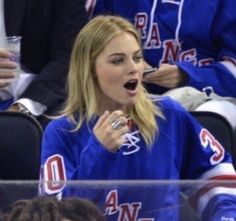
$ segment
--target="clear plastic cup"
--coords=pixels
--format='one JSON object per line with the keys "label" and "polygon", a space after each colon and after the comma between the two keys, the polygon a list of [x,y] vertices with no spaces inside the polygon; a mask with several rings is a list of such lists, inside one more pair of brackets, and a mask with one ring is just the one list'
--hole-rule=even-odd
{"label": "clear plastic cup", "polygon": [[19,77],[21,70],[20,59],[21,53],[20,48],[21,50],[21,41],[22,37],[20,36],[9,36],[7,37],[6,38],[6,49],[12,53],[10,60],[16,62],[18,64],[14,72],[15,72],[16,76],[15,78],[19,78]]}
{"label": "clear plastic cup", "polygon": [[[12,55],[10,58],[10,60],[15,62],[18,64],[16,68],[13,70],[9,70],[15,73],[15,78],[11,80],[16,80],[19,78],[21,71],[20,56],[21,58],[21,41],[22,37],[20,36],[9,36],[7,37],[0,37],[0,48],[6,49],[6,50],[10,51]],[[4,70],[0,68],[0,71],[3,71],[7,69],[4,69]],[[9,83],[9,79],[5,81],[8,81]],[[2,78],[1,81],[4,81]]]}

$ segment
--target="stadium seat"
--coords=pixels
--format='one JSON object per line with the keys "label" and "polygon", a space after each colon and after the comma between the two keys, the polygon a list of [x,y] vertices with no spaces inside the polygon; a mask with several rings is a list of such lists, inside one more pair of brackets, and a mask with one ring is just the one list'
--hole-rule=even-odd
{"label": "stadium seat", "polygon": [[40,151],[42,135],[42,129],[40,125],[37,120],[32,117],[22,113],[16,112],[8,112],[4,111],[0,113],[0,131],[1,129],[0,138],[0,179],[7,180],[36,180],[39,178],[40,156]]}
{"label": "stadium seat", "polygon": [[200,124],[210,131],[215,138],[224,146],[226,150],[232,154],[233,162],[233,163],[236,169],[236,140],[235,133],[230,123],[223,116],[218,114],[214,112],[202,111],[192,111],[191,114],[197,119]]}

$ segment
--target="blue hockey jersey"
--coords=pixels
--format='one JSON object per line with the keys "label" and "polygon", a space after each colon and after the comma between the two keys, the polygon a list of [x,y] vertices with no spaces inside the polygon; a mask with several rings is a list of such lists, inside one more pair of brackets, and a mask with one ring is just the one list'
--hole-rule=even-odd
{"label": "blue hockey jersey", "polygon": [[[41,191],[47,194],[56,194],[61,193],[65,196],[75,195],[89,198],[104,207],[108,220],[129,221],[133,220],[146,221],[178,221],[179,211],[174,205],[178,205],[180,188],[175,185],[163,186],[157,192],[153,186],[153,191],[145,191],[145,188],[126,188],[112,187],[98,193],[94,190],[77,189],[69,188],[63,183],[53,185],[49,181],[90,180],[173,180],[185,179],[189,180],[202,179],[235,179],[235,171],[231,163],[231,158],[221,145],[206,129],[201,127],[194,118],[177,103],[168,98],[162,97],[155,101],[164,114],[165,119],[157,117],[156,120],[159,127],[159,132],[151,147],[147,147],[136,126],[132,124],[130,132],[126,134],[127,140],[117,153],[108,152],[96,138],[92,130],[98,118],[93,119],[89,122],[84,122],[81,128],[73,133],[74,125],[65,117],[54,120],[47,127],[43,138],[41,159],[42,169],[41,179],[43,183]],[[236,220],[236,188],[232,186],[222,186],[218,185],[192,191],[188,190],[187,195],[204,221],[220,221],[223,216],[232,220]],[[162,209],[173,207],[171,210]]]}
{"label": "blue hockey jersey", "polygon": [[[208,86],[212,86],[213,90],[219,95],[224,96],[236,97],[236,46],[235,42],[236,36],[236,14],[235,12],[236,4],[235,0],[212,0],[210,1],[188,0],[96,0],[96,4],[93,10],[93,16],[100,14],[113,14],[122,16],[130,20],[137,28],[140,31],[143,42],[144,56],[146,61],[151,65],[157,67],[162,63],[168,63],[175,64],[188,75],[189,80],[185,86],[191,86],[200,90]],[[155,93],[165,92],[167,89],[150,84],[146,86],[150,92]]]}

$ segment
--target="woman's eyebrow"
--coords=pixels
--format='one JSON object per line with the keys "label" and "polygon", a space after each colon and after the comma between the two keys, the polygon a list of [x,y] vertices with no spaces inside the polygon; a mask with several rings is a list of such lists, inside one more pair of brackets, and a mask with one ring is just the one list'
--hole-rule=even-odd
{"label": "woman's eyebrow", "polygon": [[142,52],[141,48],[140,50],[139,48],[138,50],[134,52],[136,54]]}
{"label": "woman's eyebrow", "polygon": [[[117,56],[122,56],[126,55],[126,53],[118,52],[117,53],[113,53],[108,56],[108,57]],[[133,53],[133,54],[137,54],[143,51],[140,49],[138,49],[138,50]]]}
{"label": "woman's eyebrow", "polygon": [[122,56],[126,54],[124,53],[114,53],[112,54],[111,54],[107,57],[118,56]]}

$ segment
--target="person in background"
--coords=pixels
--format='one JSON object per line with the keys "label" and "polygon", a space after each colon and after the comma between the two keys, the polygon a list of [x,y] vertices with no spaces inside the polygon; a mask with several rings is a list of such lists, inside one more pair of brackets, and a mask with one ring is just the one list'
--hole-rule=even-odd
{"label": "person in background", "polygon": [[143,82],[150,93],[159,94],[165,93],[180,102],[187,110],[194,111],[209,111],[216,112],[224,116],[231,123],[232,127],[236,129],[236,86],[236,46],[235,42],[236,36],[236,15],[234,11],[235,5],[235,0],[200,2],[197,0],[172,0],[168,1],[148,0],[123,0],[119,1],[111,0],[97,0],[93,1],[87,1],[87,8],[93,17],[99,14],[113,14],[122,16],[130,20],[140,32],[143,43],[144,55],[147,70],[153,66],[153,71],[143,76]]}
{"label": "person in background", "polygon": [[42,115],[53,113],[57,110],[65,98],[65,86],[69,59],[74,39],[77,34],[87,21],[88,17],[87,13],[85,9],[85,4],[84,0],[23,0],[19,1],[7,0],[3,0],[6,36],[21,36],[21,67],[23,72],[32,74],[29,82],[26,74],[21,74],[21,81],[23,81],[24,88],[18,96],[14,102],[12,98],[12,94],[8,95],[9,90],[7,90],[15,76],[14,71],[16,67],[16,62],[10,61],[11,53],[4,48],[0,48],[0,109],[11,111],[18,111],[35,116],[42,124],[46,124],[48,120]]}
{"label": "person in background", "polygon": [[67,198],[59,200],[55,197],[34,197],[33,199],[19,200],[13,203],[10,210],[0,215],[0,220],[3,221],[41,221],[39,220],[46,221],[106,221],[104,216],[97,206],[90,201],[85,199],[75,198]]}
{"label": "person in background", "polygon": [[[231,156],[213,136],[210,132],[201,126],[197,122],[183,107],[173,100],[167,97],[156,96],[148,94],[142,84],[143,73],[145,68],[139,35],[134,26],[124,18],[117,16],[98,16],[88,22],[76,38],[71,57],[68,79],[68,95],[63,112],[48,124],[43,136],[41,157],[40,194],[53,194],[64,197],[79,193],[71,190],[64,181],[77,180],[169,180],[178,180],[182,179],[195,180],[236,179],[236,174],[232,164]],[[136,217],[132,220],[170,220],[174,221],[179,219],[179,212],[176,206],[179,200],[179,188],[166,186],[162,190],[146,195],[145,191],[131,192],[114,188],[103,197],[93,191],[88,191],[92,197],[100,201],[109,220],[120,220],[125,217]],[[198,194],[193,197],[197,206],[201,208],[198,212],[203,221],[223,220],[220,218],[236,219],[236,191],[234,187],[228,187],[220,188],[220,183],[217,187],[195,190]],[[191,199],[193,192],[189,191],[187,196]],[[173,210],[167,210],[162,208],[173,208]],[[86,192],[81,189],[82,195]],[[217,191],[219,186],[221,191]]]}

